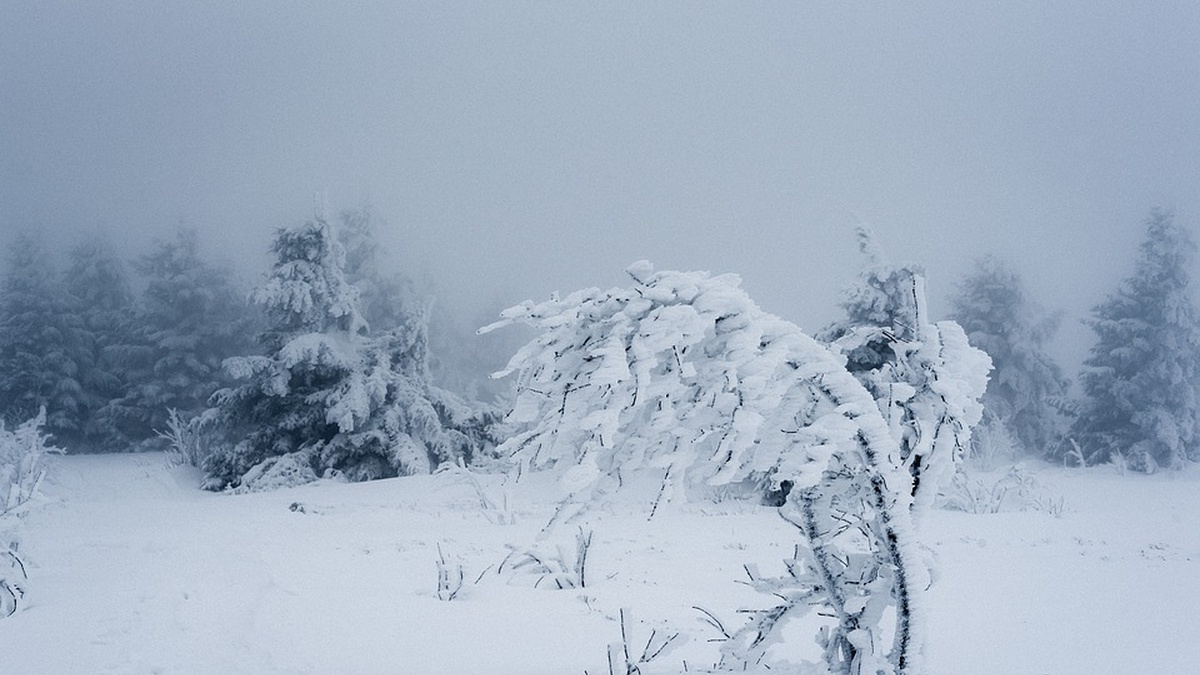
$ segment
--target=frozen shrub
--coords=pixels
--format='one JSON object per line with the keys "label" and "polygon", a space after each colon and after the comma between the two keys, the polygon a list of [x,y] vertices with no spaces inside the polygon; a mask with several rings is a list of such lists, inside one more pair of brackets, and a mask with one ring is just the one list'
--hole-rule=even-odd
{"label": "frozen shrub", "polygon": [[0,489],[3,500],[0,504],[0,517],[18,515],[37,494],[46,472],[44,464],[46,455],[63,452],[58,448],[49,446],[43,429],[46,422],[46,413],[44,407],[36,417],[25,422],[12,431],[8,431],[0,421]]}
{"label": "frozen shrub", "polygon": [[27,571],[17,551],[19,544],[15,532],[19,519],[38,495],[40,486],[46,473],[45,458],[47,454],[62,453],[60,449],[48,445],[44,429],[46,413],[43,407],[36,416],[9,432],[0,421],[0,618],[11,615],[20,609],[26,590]]}
{"label": "frozen shrub", "polygon": [[[881,357],[864,367],[886,366],[885,376],[860,381],[847,368],[847,358],[756,306],[731,275],[655,271],[644,261],[628,269],[633,286],[605,291],[589,289],[539,304],[528,302],[505,311],[497,325],[524,322],[541,333],[514,356],[503,374],[518,372],[516,404],[508,419],[517,432],[497,450],[522,469],[558,470],[565,497],[551,525],[571,519],[602,495],[620,487],[626,474],[655,472],[662,478],[655,510],[688,486],[766,481],[776,488],[791,484],[780,513],[805,537],[793,575],[768,591],[785,602],[728,639],[723,667],[739,668],[762,661],[766,648],[780,639],[782,624],[816,610],[836,618],[819,638],[828,668],[845,673],[918,673],[923,640],[919,598],[928,581],[912,528],[911,507],[929,504],[938,482],[947,479],[978,414],[978,399],[986,373],[987,358],[970,349],[957,325],[924,323],[919,302],[913,304],[912,339],[896,340],[881,330],[852,328],[837,339],[848,352],[861,344]],[[896,293],[921,292],[921,279],[915,277]],[[894,616],[893,629],[885,631],[884,615]],[[876,391],[891,392],[877,402]],[[880,408],[892,406],[886,419]]]}

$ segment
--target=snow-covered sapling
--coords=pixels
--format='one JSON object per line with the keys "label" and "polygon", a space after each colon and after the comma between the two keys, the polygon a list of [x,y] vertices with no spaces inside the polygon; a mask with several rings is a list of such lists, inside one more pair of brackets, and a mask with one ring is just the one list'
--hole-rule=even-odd
{"label": "snow-covered sapling", "polygon": [[621,607],[619,614],[621,641],[612,643],[608,647],[608,675],[638,675],[642,673],[641,667],[665,655],[685,641],[680,632],[667,633],[653,627],[644,641],[633,635],[629,610]]}
{"label": "snow-covered sapling", "polygon": [[448,602],[455,599],[463,587],[465,574],[461,559],[447,556],[439,542],[437,548],[437,599]]}
{"label": "snow-covered sapling", "polygon": [[20,515],[37,495],[46,473],[44,464],[46,455],[63,453],[61,449],[49,445],[43,429],[46,422],[46,411],[43,407],[35,417],[21,424],[14,431],[8,431],[0,421],[0,517]]}
{"label": "snow-covered sapling", "polygon": [[20,425],[13,431],[8,431],[0,421],[0,536],[4,537],[5,543],[0,545],[0,617],[9,616],[19,610],[26,593],[27,570],[17,551],[19,544],[17,539],[8,540],[9,535],[38,494],[46,472],[44,461],[47,454],[63,452],[59,449],[49,445],[43,429],[46,422],[46,411],[43,407],[36,416]]}
{"label": "snow-covered sapling", "polygon": [[544,543],[528,548],[518,548],[510,545],[510,553],[501,564],[498,571],[502,571],[506,567],[516,573],[534,576],[534,588],[546,588],[555,590],[578,589],[585,588],[587,584],[587,563],[592,541],[592,531],[581,527],[576,531],[573,555],[561,546],[556,546],[553,551],[547,551]]}
{"label": "snow-covered sapling", "polygon": [[172,464],[202,468],[206,459],[212,454],[214,434],[211,428],[215,417],[212,413],[197,415],[186,420],[176,408],[169,408],[164,430],[155,430],[155,434],[168,444],[168,455]]}
{"label": "snow-covered sapling", "polygon": [[449,475],[470,486],[474,492],[482,513],[490,522],[500,525],[511,525],[516,523],[516,517],[510,505],[510,494],[507,488],[502,489],[500,495],[496,496],[492,491],[484,487],[476,473],[471,470],[462,459],[458,458],[455,462],[445,462],[439,468],[437,473]]}

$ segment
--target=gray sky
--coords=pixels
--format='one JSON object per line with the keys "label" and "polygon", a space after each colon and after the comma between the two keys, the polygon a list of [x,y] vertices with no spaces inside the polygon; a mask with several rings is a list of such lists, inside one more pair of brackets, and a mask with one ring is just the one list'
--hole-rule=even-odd
{"label": "gray sky", "polygon": [[552,291],[622,283],[621,270],[640,257],[666,268],[739,272],[758,303],[812,331],[836,315],[837,290],[852,280],[859,264],[851,229],[857,217],[871,223],[892,257],[926,264],[936,305],[977,255],[991,250],[1017,264],[1043,304],[1069,312],[1060,348],[1069,359],[1087,348],[1091,336],[1074,321],[1129,271],[1141,221],[1153,206],[1174,207],[1181,222],[1196,226],[1200,215],[1200,2],[701,3],[91,2],[0,0],[0,221],[5,241],[17,227],[106,229],[113,234],[166,235],[181,221],[200,228],[209,247],[246,262],[263,253],[273,229],[308,217],[317,191],[336,209],[370,203],[414,276],[431,276],[445,303],[471,312],[480,304],[545,298]]}

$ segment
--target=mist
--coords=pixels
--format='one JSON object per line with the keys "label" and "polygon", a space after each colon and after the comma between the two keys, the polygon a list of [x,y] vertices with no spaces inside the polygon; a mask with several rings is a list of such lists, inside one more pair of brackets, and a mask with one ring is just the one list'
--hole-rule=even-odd
{"label": "mist", "polygon": [[1156,206],[1172,209],[1184,225],[1200,220],[1200,8],[1193,3],[1073,2],[862,4],[726,3],[192,3],[8,3],[0,13],[0,233],[5,244],[24,229],[58,242],[103,229],[133,255],[182,224],[197,228],[210,255],[232,259],[251,277],[264,267],[272,231],[310,218],[314,208],[370,208],[398,265],[469,322],[485,310],[580,287],[616,285],[630,262],[647,258],[660,268],[736,272],[761,306],[813,331],[837,316],[838,290],[852,281],[861,264],[851,228],[869,222],[892,258],[925,264],[935,313],[945,313],[945,296],[978,256],[992,252],[1015,264],[1041,305],[1065,312],[1056,354],[1073,370],[1092,340],[1078,320],[1129,271],[1143,218]]}

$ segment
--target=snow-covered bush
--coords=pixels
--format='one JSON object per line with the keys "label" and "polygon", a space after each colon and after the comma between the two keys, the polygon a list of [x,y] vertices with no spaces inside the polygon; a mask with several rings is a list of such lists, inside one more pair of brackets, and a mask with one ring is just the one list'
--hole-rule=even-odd
{"label": "snow-covered bush", "polygon": [[231,490],[237,493],[264,492],[299,486],[314,482],[319,478],[313,468],[312,450],[300,450],[291,453],[267,458],[250,468],[240,479],[239,484]]}
{"label": "snow-covered bush", "polygon": [[226,359],[225,369],[241,383],[214,394],[219,425],[234,442],[217,450],[205,463],[210,488],[237,486],[262,463],[287,454],[297,461],[307,458],[314,476],[334,470],[354,481],[430,471],[437,464],[462,458],[469,461],[481,445],[487,415],[471,413],[465,403],[431,385],[427,367],[428,349],[425,312],[419,308],[404,311],[404,320],[389,330],[373,334],[359,310],[359,292],[344,275],[345,253],[331,226],[319,218],[300,227],[279,231],[273,247],[276,259],[270,276],[253,297],[266,313],[267,327],[259,338],[266,354]]}
{"label": "snow-covered bush", "polygon": [[506,568],[516,574],[533,578],[533,587],[559,590],[585,588],[587,586],[588,558],[592,541],[592,531],[580,527],[576,532],[573,552],[569,553],[560,545],[548,551],[544,542],[539,546],[521,549],[510,546],[510,553],[501,563],[499,571],[503,572]]}
{"label": "snow-covered bush", "polygon": [[48,445],[44,429],[47,413],[43,407],[36,416],[9,432],[0,420],[0,618],[11,615],[20,609],[26,590],[27,572],[17,550],[19,544],[16,534],[17,521],[38,495],[41,484],[46,474],[45,459],[47,454],[62,453],[60,449]]}
{"label": "snow-covered bush", "polygon": [[471,487],[478,501],[479,507],[484,516],[492,523],[500,525],[511,525],[516,523],[516,516],[511,506],[509,491],[506,487],[497,495],[483,485],[474,471],[467,467],[464,461],[460,458],[457,462],[444,464],[437,469],[438,473],[451,476]]}
{"label": "snow-covered bush", "polygon": [[971,443],[965,458],[965,464],[970,464],[986,470],[990,470],[1002,464],[1014,465],[1025,451],[1025,447],[1013,434],[1009,427],[985,409],[985,414],[980,423],[972,430]]}
{"label": "snow-covered bush", "polygon": [[966,470],[958,472],[950,484],[944,488],[938,499],[941,508],[975,514],[990,514],[1012,511],[1034,511],[1056,516],[1061,516],[1065,506],[1064,500],[1039,481],[1036,476],[1019,465],[1015,465],[998,479],[990,480],[975,477]]}
{"label": "snow-covered bush", "polygon": [[[935,484],[947,471],[973,417],[986,358],[971,352],[956,325],[928,327],[918,314],[909,325],[929,341],[888,341],[881,358],[897,352],[938,374],[925,374],[921,390],[903,380],[911,374],[900,367],[887,402],[901,409],[886,421],[871,391],[847,369],[847,359],[754,304],[731,275],[655,271],[644,261],[627,270],[635,285],[606,291],[591,288],[539,304],[528,302],[503,312],[502,320],[483,331],[516,322],[530,325],[541,333],[514,356],[503,374],[518,372],[516,405],[507,420],[519,429],[498,451],[523,469],[558,469],[565,496],[552,524],[568,519],[633,473],[659,472],[662,479],[655,510],[690,485],[718,485],[765,479],[778,489],[786,480],[792,486],[780,513],[804,535],[805,545],[790,580],[769,591],[785,603],[760,616],[726,643],[724,667],[736,668],[762,661],[786,622],[817,610],[836,618],[820,638],[827,664],[837,672],[918,673],[921,647],[920,594],[928,581],[912,529],[912,507],[922,478]],[[895,617],[890,637],[883,629],[885,613]]]}
{"label": "snow-covered bush", "polygon": [[664,656],[687,640],[680,632],[665,632],[653,627],[644,640],[634,636],[628,609],[620,608],[619,615],[621,641],[609,644],[607,652],[608,675],[641,675],[643,667]]}
{"label": "snow-covered bush", "polygon": [[21,424],[13,432],[6,429],[0,420],[0,492],[0,517],[20,515],[36,496],[46,472],[45,457],[49,454],[62,453],[61,449],[49,445],[44,429],[46,421],[46,412],[44,407],[37,416]]}
{"label": "snow-covered bush", "polygon": [[215,434],[213,430],[214,414],[202,414],[186,419],[175,408],[169,408],[166,420],[166,430],[156,430],[157,436],[167,443],[168,453],[173,464],[202,468],[207,459],[214,451]]}

